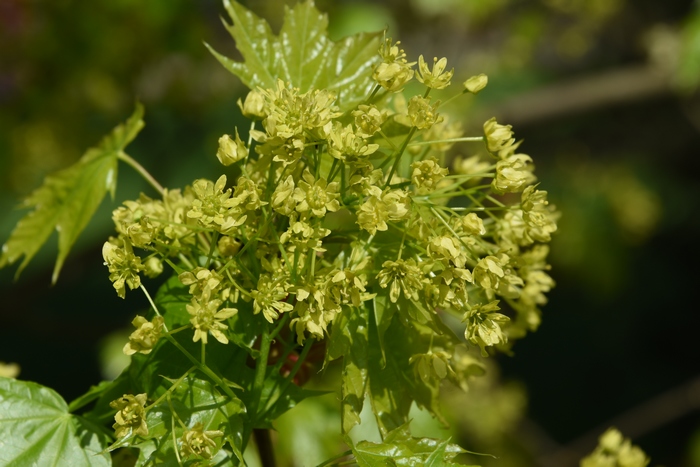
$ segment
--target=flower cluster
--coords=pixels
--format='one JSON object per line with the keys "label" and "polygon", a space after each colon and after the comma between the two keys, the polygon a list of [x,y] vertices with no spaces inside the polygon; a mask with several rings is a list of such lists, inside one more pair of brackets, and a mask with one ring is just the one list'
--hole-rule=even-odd
{"label": "flower cluster", "polygon": [[[247,346],[250,342],[234,334],[235,323],[292,334],[287,342],[327,339],[341,316],[344,323],[368,308],[377,315],[381,334],[394,325],[413,342],[421,342],[421,350],[406,359],[419,380],[436,390],[445,377],[464,388],[474,362],[460,353],[465,344],[486,356],[537,328],[547,292],[554,286],[547,263],[548,243],[556,229],[557,213],[547,199],[547,192],[537,188],[531,156],[521,153],[511,127],[488,119],[481,136],[463,137],[461,126],[442,114],[441,104],[427,95],[433,90],[449,90],[453,74],[445,58],[433,59],[432,68],[419,56],[417,73],[398,44],[386,39],[380,47],[378,62],[370,72],[376,86],[361,104],[346,107],[331,90],[315,89],[303,91],[280,79],[272,89],[254,88],[239,105],[244,115],[254,121],[246,145],[237,130],[220,138],[216,158],[239,175],[230,183],[226,174],[213,181],[200,178],[181,190],[165,190],[157,201],[144,196],[113,211],[118,236],[104,245],[103,254],[118,295],[141,285],[141,275],[156,276],[168,264],[176,273],[186,299],[187,320],[178,324],[202,344],[202,361],[211,336],[221,344]],[[150,320],[137,316],[125,354],[148,353],[167,331],[159,315]],[[142,396],[126,396],[113,406],[119,410],[116,428],[121,436],[129,429],[144,434]],[[211,457],[218,434],[196,425],[182,436],[182,456]],[[480,92],[487,84],[485,75],[469,78],[457,95]],[[399,92],[415,75],[426,91],[407,99]],[[457,159],[450,172],[447,164],[452,149],[481,154]],[[449,324],[455,333],[442,332]],[[465,335],[462,341],[448,336]]]}

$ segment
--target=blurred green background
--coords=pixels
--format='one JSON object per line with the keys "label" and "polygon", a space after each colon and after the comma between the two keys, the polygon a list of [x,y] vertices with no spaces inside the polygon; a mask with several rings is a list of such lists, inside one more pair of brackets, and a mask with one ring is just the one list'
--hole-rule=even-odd
{"label": "blurred green background", "polygon": [[[557,288],[551,293],[540,330],[515,345],[513,356],[494,358],[491,376],[474,384],[468,395],[445,391],[455,439],[469,450],[496,454],[500,460],[470,458],[485,465],[568,467],[594,448],[597,436],[613,423],[647,451],[654,465],[700,466],[700,316],[690,297],[700,284],[696,258],[700,258],[700,3],[687,0],[386,0],[369,2],[317,0],[318,8],[330,14],[332,37],[389,27],[390,35],[400,39],[410,58],[444,56],[456,70],[455,83],[481,72],[489,74],[489,86],[475,99],[466,99],[448,109],[476,135],[487,117],[512,124],[525,152],[534,158],[541,186],[563,213],[550,256]],[[219,1],[56,0],[51,2],[1,0],[0,13],[0,242],[4,242],[23,212],[13,208],[51,172],[70,164],[131,112],[136,99],[146,104],[146,127],[128,151],[164,185],[177,188],[199,177],[216,177],[220,169],[215,157],[218,136],[244,124],[235,103],[245,92],[238,79],[226,72],[204,48],[203,40],[230,57],[238,53],[218,18],[224,11]],[[0,361],[20,363],[21,377],[53,387],[69,400],[114,371],[110,348],[120,349],[131,318],[147,304],[136,292],[123,301],[114,293],[99,250],[113,228],[110,213],[120,201],[150,190],[128,167],[122,167],[116,201],[106,200],[71,254],[55,288],[49,285],[55,245],[47,246],[15,283],[13,267],[0,271]],[[298,466],[336,446],[338,439],[325,439],[336,428],[337,404],[333,397],[316,402],[306,401],[279,422],[281,452],[293,452]],[[264,0],[242,2],[277,28],[282,22],[283,1]],[[416,412],[415,430],[435,433],[432,422]]]}

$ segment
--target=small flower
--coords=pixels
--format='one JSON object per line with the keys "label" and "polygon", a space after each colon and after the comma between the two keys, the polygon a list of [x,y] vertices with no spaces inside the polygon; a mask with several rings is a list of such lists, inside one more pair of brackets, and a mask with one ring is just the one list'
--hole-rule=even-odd
{"label": "small flower", "polygon": [[464,232],[471,235],[477,235],[481,236],[485,234],[486,230],[484,226],[483,221],[476,213],[472,212],[461,218],[461,226]]}
{"label": "small flower", "polygon": [[420,269],[416,264],[414,259],[405,260],[399,259],[396,261],[385,261],[382,265],[382,269],[377,276],[377,280],[383,289],[390,285],[390,289],[389,296],[392,303],[396,303],[402,291],[405,297],[417,301],[419,297],[418,292],[423,289],[423,275]]}
{"label": "small flower", "polygon": [[241,248],[241,244],[238,240],[233,237],[229,236],[223,236],[218,240],[217,247],[220,254],[224,257],[231,257],[235,255]]}
{"label": "small flower", "polygon": [[208,180],[202,179],[197,180],[192,184],[192,189],[196,197],[192,202],[191,208],[187,213],[187,217],[191,219],[196,219],[203,227],[214,228],[225,234],[234,228],[241,225],[245,222],[246,218],[238,209],[233,209],[241,202],[231,198],[231,189],[224,190],[227,179],[224,174],[214,183]]}
{"label": "small flower", "polygon": [[160,275],[163,271],[163,265],[162,261],[158,258],[153,256],[146,260],[144,265],[145,269],[144,272],[146,276],[150,278],[154,278]]}
{"label": "small flower", "polygon": [[355,125],[357,128],[357,135],[368,138],[375,134],[379,130],[386,119],[386,111],[384,110],[380,111],[375,105],[359,105],[357,110],[353,111],[352,114],[355,119]]}
{"label": "small flower", "polygon": [[357,222],[360,227],[373,235],[378,231],[384,231],[388,230],[387,220],[400,220],[404,218],[408,215],[410,206],[410,200],[405,192],[401,190],[393,190],[387,189],[383,192],[378,186],[372,186],[369,190],[370,195],[367,199],[360,207]]}
{"label": "small flower", "polygon": [[502,159],[511,154],[513,149],[517,146],[514,139],[511,125],[499,125],[494,117],[485,122],[483,128],[488,151]]}
{"label": "small flower", "polygon": [[116,244],[117,240],[113,239],[103,244],[102,254],[110,273],[109,278],[113,283],[113,286],[121,298],[125,298],[125,283],[132,290],[139,287],[141,284],[139,273],[145,269],[139,257],[135,255],[128,241],[122,241],[121,247]]}
{"label": "small flower", "polygon": [[348,125],[344,128],[340,123],[336,122],[330,132],[328,152],[334,158],[350,163],[356,163],[361,162],[376,151],[379,147],[379,144],[369,143],[359,134],[356,134],[353,130],[352,125]]}
{"label": "small flower", "polygon": [[466,80],[463,84],[465,90],[473,94],[477,94],[487,86],[488,80],[488,76],[482,73],[478,75],[473,76]]}
{"label": "small flower", "polygon": [[413,96],[408,103],[408,117],[412,125],[413,126],[419,129],[429,129],[436,123],[442,121],[442,117],[437,113],[438,103],[431,106],[429,98],[425,98],[421,96]]}
{"label": "small flower", "polygon": [[528,185],[535,181],[535,177],[533,174],[532,160],[527,154],[515,154],[497,162],[496,167],[496,175],[491,184],[493,190],[500,194],[511,192],[518,192]]}
{"label": "small flower", "polygon": [[226,134],[220,137],[218,141],[219,143],[219,147],[216,155],[221,164],[228,166],[245,158],[248,154],[248,150],[242,140],[240,139],[237,128],[235,130],[235,140]]}
{"label": "small flower", "polygon": [[286,179],[277,185],[271,199],[271,205],[274,210],[279,213],[288,216],[295,211],[296,205],[293,195],[295,188],[294,177],[290,174]]}
{"label": "small flower", "polygon": [[183,457],[198,456],[207,459],[211,459],[218,449],[214,438],[225,436],[222,431],[218,430],[205,431],[202,423],[198,422],[190,429],[185,430],[180,440],[182,444],[180,452]]}
{"label": "small flower", "polygon": [[640,448],[633,445],[629,439],[624,438],[622,434],[615,428],[609,428],[599,439],[599,444],[591,454],[581,460],[580,467],[645,467],[649,464],[650,460]]}
{"label": "small flower", "polygon": [[297,334],[297,341],[301,346],[306,337],[304,332],[308,332],[317,339],[322,339],[327,331],[327,327],[341,310],[340,304],[333,300],[333,296],[328,290],[328,281],[324,281],[310,284],[298,287],[295,291],[297,302],[294,308],[294,313],[297,316],[290,322],[290,327],[294,327]]}
{"label": "small flower", "polygon": [[202,267],[198,267],[190,271],[186,271],[179,274],[178,278],[183,285],[189,285],[189,293],[198,298],[206,288],[213,292],[217,291],[223,279],[221,275],[214,270],[210,270]]}
{"label": "small flower", "polygon": [[244,102],[238,99],[237,103],[244,116],[252,120],[257,120],[265,118],[267,115],[265,111],[265,103],[263,95],[258,90],[251,90],[247,95]]}
{"label": "small flower", "polygon": [[475,283],[485,289],[488,295],[492,296],[494,292],[508,298],[517,298],[521,292],[516,286],[522,286],[523,282],[521,278],[514,275],[511,269],[507,267],[510,261],[509,256],[503,254],[499,257],[493,256],[487,256],[481,259],[474,268],[473,273],[473,278]]}
{"label": "small flower", "polygon": [[500,313],[495,312],[501,309],[498,306],[499,301],[497,300],[484,305],[480,305],[472,307],[465,314],[462,321],[467,323],[465,331],[465,338],[469,341],[479,346],[483,356],[488,356],[484,347],[496,345],[502,343],[507,343],[508,339],[501,328],[501,324],[510,321],[508,317]]}
{"label": "small flower", "polygon": [[330,234],[330,230],[322,227],[319,225],[313,226],[304,220],[298,220],[292,217],[288,229],[280,235],[280,243],[285,244],[288,242],[292,244],[289,248],[290,251],[294,251],[299,248],[303,251],[311,249],[317,252],[322,252],[326,251],[322,245],[322,239]]}
{"label": "small flower", "polygon": [[414,74],[412,67],[416,62],[407,63],[405,51],[399,48],[400,40],[393,44],[391,38],[385,38],[379,50],[379,54],[383,61],[375,69],[372,76],[375,81],[390,92],[397,92],[401,91],[406,83],[411,80]]}
{"label": "small flower", "polygon": [[258,281],[257,290],[254,290],[250,293],[254,300],[254,313],[258,314],[261,310],[266,320],[271,323],[278,318],[280,313],[288,312],[294,309],[292,305],[284,301],[289,295],[285,288],[282,280],[273,281],[268,274],[262,274]]}
{"label": "small flower", "polygon": [[396,62],[391,63],[380,63],[375,69],[372,77],[377,83],[390,92],[400,92],[406,84],[412,79],[414,72],[409,64]]}
{"label": "small flower", "polygon": [[146,421],[146,417],[145,404],[147,400],[147,394],[143,393],[135,396],[126,394],[114,401],[110,402],[110,407],[117,410],[113,426],[117,438],[122,438],[133,433],[144,437],[148,435],[148,427]]}
{"label": "small flower", "polygon": [[435,158],[417,161],[411,164],[412,172],[411,177],[412,181],[419,193],[423,194],[428,193],[434,190],[439,182],[449,173],[448,169],[441,167]]}
{"label": "small flower", "polygon": [[129,342],[123,347],[123,353],[128,356],[132,355],[138,352],[144,354],[149,354],[159,339],[163,330],[164,320],[161,316],[156,316],[150,322],[141,316],[136,316],[131,324],[138,329],[129,336]]}
{"label": "small flower", "polygon": [[225,308],[218,310],[222,302],[220,299],[211,299],[211,290],[206,286],[201,295],[201,299],[193,298],[191,303],[186,305],[187,312],[192,316],[190,322],[195,329],[193,340],[195,343],[201,339],[204,344],[207,344],[207,337],[210,332],[215,339],[224,344],[228,344],[228,338],[224,335],[222,331],[227,330],[228,326],[222,322],[236,314],[238,310],[234,308]]}
{"label": "small flower", "polygon": [[523,219],[526,224],[526,229],[527,235],[536,241],[547,242],[551,241],[551,234],[557,230],[556,220],[552,211],[548,208],[547,193],[546,191],[535,190],[535,186],[530,185],[524,190],[521,197],[521,204],[523,212]]}
{"label": "small flower", "polygon": [[300,180],[293,194],[293,199],[297,202],[296,211],[302,213],[310,211],[315,217],[324,217],[327,211],[336,212],[340,207],[338,200],[339,195],[338,193],[339,185],[336,181],[329,184],[323,177],[317,181],[308,169],[303,172],[303,180]]}
{"label": "small flower", "polygon": [[431,386],[448,376],[454,377],[456,376],[450,364],[451,354],[443,350],[435,349],[431,349],[426,353],[412,355],[409,360],[409,364],[414,365],[414,374],[419,378],[427,385]]}
{"label": "small flower", "polygon": [[417,77],[418,81],[433,89],[443,89],[449,86],[452,77],[454,73],[454,68],[446,73],[445,70],[447,63],[447,59],[444,57],[438,61],[437,57],[434,57],[433,70],[430,70],[424,60],[423,55],[420,55],[418,60],[419,70]]}

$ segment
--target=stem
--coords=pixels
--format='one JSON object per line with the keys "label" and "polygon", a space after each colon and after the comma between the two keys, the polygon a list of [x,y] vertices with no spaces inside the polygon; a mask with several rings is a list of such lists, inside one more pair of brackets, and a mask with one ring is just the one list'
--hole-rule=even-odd
{"label": "stem", "polygon": [[267,429],[253,429],[253,435],[256,443],[261,464],[264,467],[275,467],[276,463],[269,430]]}
{"label": "stem", "polygon": [[399,151],[396,156],[395,162],[392,166],[386,181],[384,188],[389,185],[394,174],[399,164],[401,157],[408,145],[410,141],[417,129],[416,127],[412,127],[407,136]]}
{"label": "stem", "polygon": [[162,197],[164,194],[164,189],[146,169],[135,160],[122,151],[120,151],[117,157],[119,159],[131,166],[133,168],[157,190]]}
{"label": "stem", "polygon": [[[225,384],[221,378],[208,367],[194,357],[173,337],[168,333],[165,323],[163,326],[166,331],[164,337],[171,343],[202,372],[210,378],[227,395],[233,399],[239,399],[232,391],[229,386]],[[162,316],[145,288],[141,284],[141,288],[145,294],[154,311],[158,316]]]}
{"label": "stem", "polygon": [[262,400],[263,387],[265,379],[270,347],[272,340],[269,331],[266,325],[261,337],[260,355],[256,362],[255,375],[253,388],[254,394],[253,401],[258,400],[254,411],[256,420],[258,417],[258,413]]}
{"label": "stem", "polygon": [[331,464],[335,462],[335,461],[347,456],[352,455],[352,450],[348,450],[335,456],[325,461],[317,466],[318,467],[324,467]]}
{"label": "stem", "polygon": [[484,136],[479,136],[477,137],[467,137],[451,138],[439,140],[424,141],[414,142],[410,143],[409,146],[415,146],[435,144],[441,143],[472,142],[480,142],[484,141]]}

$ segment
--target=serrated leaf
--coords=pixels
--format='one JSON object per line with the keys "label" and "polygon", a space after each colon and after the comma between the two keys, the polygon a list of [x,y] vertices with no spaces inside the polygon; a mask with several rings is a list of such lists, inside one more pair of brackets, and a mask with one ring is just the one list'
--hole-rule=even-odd
{"label": "serrated leaf", "polygon": [[14,465],[18,466],[31,465],[68,465],[77,467],[86,466],[111,466],[110,457],[102,451],[106,445],[105,436],[98,432],[92,424],[68,413],[68,406],[61,396],[49,388],[33,383],[0,377],[0,465]]}
{"label": "serrated leaf", "polygon": [[330,40],[327,33],[328,19],[326,15],[319,12],[311,1],[299,3],[292,9],[285,7],[285,19],[279,35],[274,36],[268,23],[237,3],[226,0],[224,4],[233,24],[225,24],[245,61],[237,62],[222,55],[207,46],[224,67],[240,78],[247,87],[254,89],[259,86],[266,89],[275,87],[277,79],[281,79],[304,92],[314,89],[327,89],[336,93],[341,110],[348,110],[367,97],[373,86],[371,75],[374,65],[378,62],[379,33],[354,35],[335,42]]}
{"label": "serrated leaf", "polygon": [[382,443],[375,443],[367,441],[361,441],[352,447],[352,451],[360,467],[383,467],[387,465],[410,466],[422,465],[436,467],[461,465],[452,460],[456,455],[467,452],[457,445],[449,443],[449,440],[441,440],[430,438],[417,438],[411,436],[408,424],[404,424],[389,432]]}
{"label": "serrated leaf", "polygon": [[[174,439],[180,439],[185,430],[191,428],[197,423],[201,423],[204,430],[219,430],[225,433],[226,438],[234,439],[234,449],[239,455],[242,444],[243,425],[241,415],[245,413],[245,408],[239,399],[231,400],[229,396],[222,395],[214,385],[207,381],[188,375],[171,394],[170,401],[165,400],[148,411],[147,418],[150,438],[159,440],[156,447],[148,455],[147,460],[154,465],[178,465],[175,449]],[[159,388],[151,397],[156,398],[176,381],[168,379],[167,384]],[[233,465],[233,460],[225,457],[221,460],[227,465]],[[221,449],[224,438],[216,438],[217,446]]]}
{"label": "serrated leaf", "polygon": [[137,104],[136,109],[130,118],[123,124],[118,126],[95,147],[88,150],[76,164],[46,177],[42,186],[37,189],[22,203],[21,208],[35,208],[20,220],[3,247],[0,257],[0,268],[10,265],[24,257],[17,271],[17,277],[46,241],[55,229],[58,233],[58,254],[51,281],[55,283],[65,260],[71,248],[92,217],[108,191],[114,196],[117,177],[117,157],[133,139],[143,126],[143,105]]}

